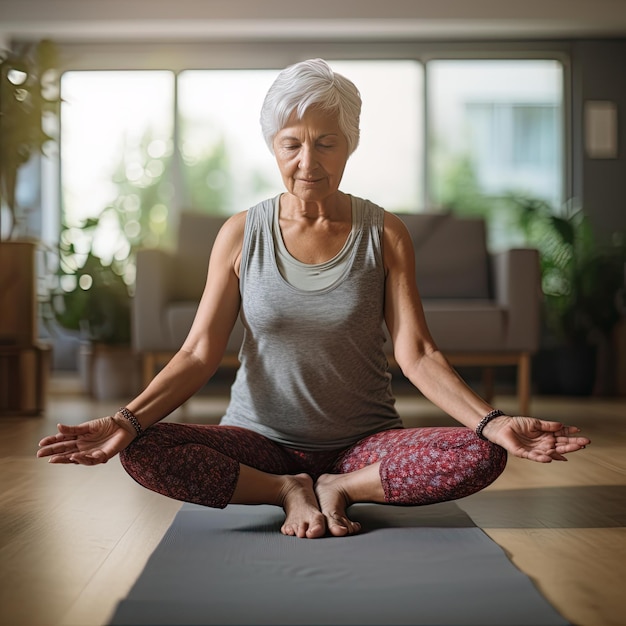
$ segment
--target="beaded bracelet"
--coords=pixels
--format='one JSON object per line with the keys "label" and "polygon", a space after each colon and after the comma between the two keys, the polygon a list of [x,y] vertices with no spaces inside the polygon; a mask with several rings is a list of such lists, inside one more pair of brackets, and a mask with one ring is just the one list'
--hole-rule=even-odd
{"label": "beaded bracelet", "polygon": [[485,441],[489,440],[483,435],[483,431],[487,424],[494,419],[505,414],[504,412],[498,409],[494,409],[486,415],[482,419],[475,428],[475,432],[478,437]]}
{"label": "beaded bracelet", "polygon": [[120,414],[130,422],[134,428],[138,436],[142,436],[143,430],[139,422],[136,417],[127,407],[122,407],[116,412]]}

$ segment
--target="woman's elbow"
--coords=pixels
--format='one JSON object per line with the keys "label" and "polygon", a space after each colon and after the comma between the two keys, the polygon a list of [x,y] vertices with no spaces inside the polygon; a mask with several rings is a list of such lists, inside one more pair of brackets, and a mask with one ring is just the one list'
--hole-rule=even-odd
{"label": "woman's elbow", "polygon": [[427,341],[420,341],[410,345],[400,343],[398,346],[394,347],[394,358],[400,370],[405,377],[409,379],[413,378],[425,358],[434,356],[440,351],[433,342]]}

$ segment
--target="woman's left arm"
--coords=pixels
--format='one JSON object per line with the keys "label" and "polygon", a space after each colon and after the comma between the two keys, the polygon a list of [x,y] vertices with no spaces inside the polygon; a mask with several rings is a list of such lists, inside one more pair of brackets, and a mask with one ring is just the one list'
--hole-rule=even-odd
{"label": "woman's left arm", "polygon": [[[403,222],[396,215],[385,213],[383,252],[386,277],[384,317],[393,343],[395,360],[405,376],[430,400],[448,414],[474,431],[486,416],[495,409],[476,393],[463,381],[438,348],[428,329],[415,277],[415,254],[410,236]],[[587,438],[574,436],[580,429],[554,422],[527,417],[512,417],[504,415],[491,420],[482,429],[483,436],[507,449],[513,455],[541,462],[566,459],[563,454],[583,448],[590,442]]]}

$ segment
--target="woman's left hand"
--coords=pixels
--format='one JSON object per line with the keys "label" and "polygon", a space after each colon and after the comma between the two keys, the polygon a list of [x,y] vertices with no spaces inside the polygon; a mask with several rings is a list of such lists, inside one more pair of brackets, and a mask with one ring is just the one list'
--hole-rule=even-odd
{"label": "woman's left hand", "polygon": [[502,416],[488,423],[483,432],[488,440],[499,445],[515,456],[543,463],[549,463],[553,461],[567,461],[565,454],[584,449],[591,441],[585,437],[576,436],[580,431],[578,427],[564,425],[559,422],[547,421],[529,417],[516,417]]}

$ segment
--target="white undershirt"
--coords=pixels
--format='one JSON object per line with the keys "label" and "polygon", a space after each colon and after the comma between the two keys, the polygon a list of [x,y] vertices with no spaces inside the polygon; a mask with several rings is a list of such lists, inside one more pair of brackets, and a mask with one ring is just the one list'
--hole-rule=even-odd
{"label": "white undershirt", "polygon": [[273,226],[273,236],[276,261],[280,273],[287,282],[296,288],[306,291],[312,291],[324,289],[330,286],[343,275],[349,262],[350,252],[355,239],[358,220],[357,210],[351,197],[352,211],[352,229],[344,245],[337,255],[325,262],[317,264],[306,264],[293,257],[286,248],[280,229],[279,218],[280,194],[276,199],[274,207]]}

